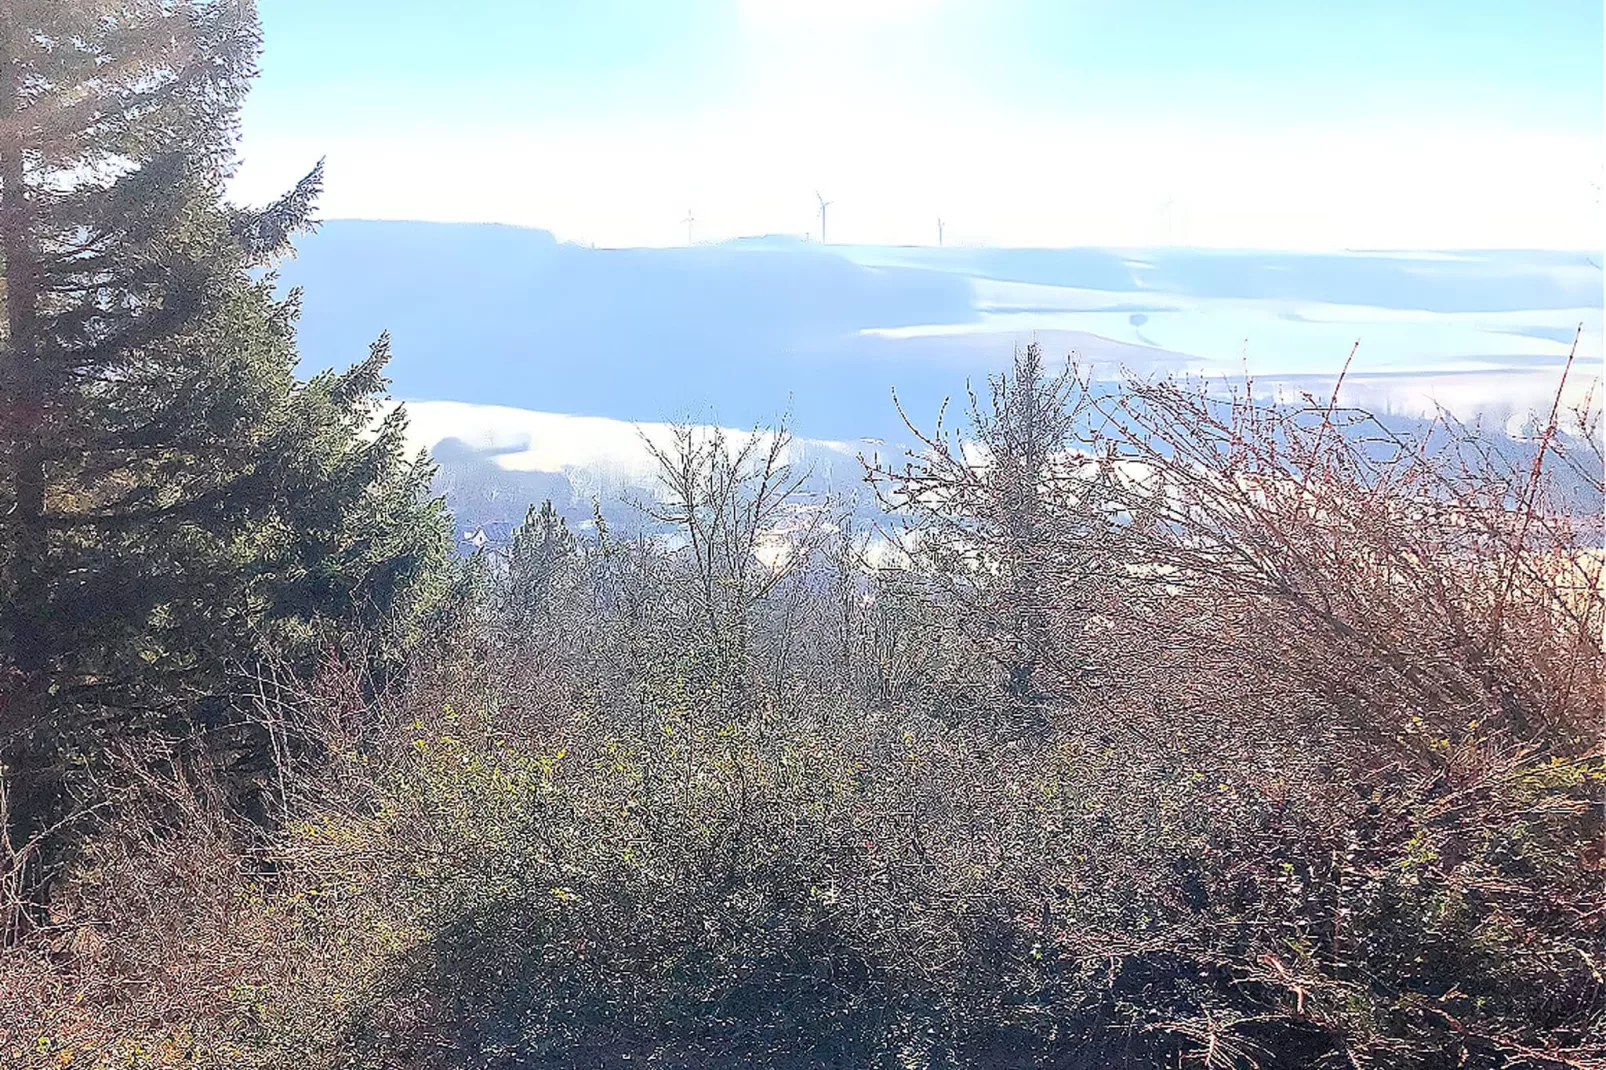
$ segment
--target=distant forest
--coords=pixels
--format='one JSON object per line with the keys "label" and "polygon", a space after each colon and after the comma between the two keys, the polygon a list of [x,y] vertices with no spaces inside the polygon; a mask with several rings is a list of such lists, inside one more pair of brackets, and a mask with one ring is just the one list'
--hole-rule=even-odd
{"label": "distant forest", "polygon": [[1246,389],[1152,378],[1098,386],[1035,344],[947,406],[895,408],[911,447],[862,459],[853,491],[802,495],[808,471],[784,425],[739,434],[687,423],[651,445],[657,485],[631,504],[600,502],[584,527],[537,501],[502,544],[464,554],[427,457],[405,448],[406,408],[388,404],[384,336],[341,371],[298,368],[298,291],[279,292],[277,267],[314,223],[320,168],[266,208],[228,202],[237,119],[261,46],[250,4],[225,0],[12,0],[0,4],[0,241],[5,307],[0,394],[0,1066],[63,1068],[1130,1067],[1606,1070],[1606,876],[1600,403],[1555,404],[1519,453],[1441,417],[1408,434],[1325,395],[1274,405]]}

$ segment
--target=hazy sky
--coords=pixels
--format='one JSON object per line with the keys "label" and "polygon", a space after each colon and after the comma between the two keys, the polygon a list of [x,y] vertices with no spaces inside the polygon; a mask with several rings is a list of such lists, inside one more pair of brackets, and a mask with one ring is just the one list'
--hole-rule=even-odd
{"label": "hazy sky", "polygon": [[1515,247],[1597,249],[1602,239],[1603,22],[1601,0],[258,0],[266,34],[263,74],[247,108],[238,196],[264,200],[327,156],[325,216],[498,221],[546,227],[564,238],[610,245],[684,243],[689,207],[697,241],[761,233],[819,234],[814,189],[831,199],[828,238],[843,242],[934,243],[940,215],[950,242],[1035,245],[1193,245],[1295,249]]}

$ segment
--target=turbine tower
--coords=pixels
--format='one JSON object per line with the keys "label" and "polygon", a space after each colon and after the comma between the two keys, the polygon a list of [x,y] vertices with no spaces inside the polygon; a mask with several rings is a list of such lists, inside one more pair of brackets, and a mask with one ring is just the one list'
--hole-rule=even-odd
{"label": "turbine tower", "polygon": [[820,240],[823,245],[827,242],[826,230],[826,209],[835,201],[826,201],[817,189],[816,192],[816,197],[819,203],[820,231]]}
{"label": "turbine tower", "polygon": [[1177,245],[1176,199],[1173,193],[1162,207],[1161,212],[1164,216],[1164,232],[1165,242],[1168,247],[1173,247]]}
{"label": "turbine tower", "polygon": [[693,237],[692,226],[695,221],[692,211],[689,207],[687,214],[682,221],[687,227],[687,246],[693,245]]}
{"label": "turbine tower", "polygon": [[943,234],[944,226],[942,218],[938,216],[937,221],[937,243],[939,247],[943,246]]}

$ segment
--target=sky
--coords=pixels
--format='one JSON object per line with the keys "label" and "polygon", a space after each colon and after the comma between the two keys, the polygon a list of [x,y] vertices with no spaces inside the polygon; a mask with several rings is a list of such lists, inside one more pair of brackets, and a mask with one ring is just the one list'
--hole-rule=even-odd
{"label": "sky", "polygon": [[501,222],[546,228],[562,239],[605,246],[671,245],[698,242],[762,233],[821,237],[816,191],[829,200],[826,237],[833,243],[936,244],[939,218],[948,244],[1289,249],[1599,249],[1602,239],[1604,5],[1597,0],[638,0],[258,0],[265,40],[260,77],[244,114],[236,197],[261,203],[326,157],[325,217]]}

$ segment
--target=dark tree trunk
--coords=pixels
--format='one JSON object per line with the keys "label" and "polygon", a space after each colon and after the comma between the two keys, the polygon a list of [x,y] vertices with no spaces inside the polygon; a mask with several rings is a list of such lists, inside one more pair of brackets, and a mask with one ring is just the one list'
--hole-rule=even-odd
{"label": "dark tree trunk", "polygon": [[7,332],[0,412],[4,415],[12,481],[12,511],[6,522],[9,551],[13,654],[17,668],[29,677],[37,677],[48,669],[48,645],[45,632],[43,577],[46,552],[45,500],[43,356],[39,326],[39,265],[25,176],[24,105],[16,56],[17,32],[9,2],[0,4],[0,254],[4,271]]}

